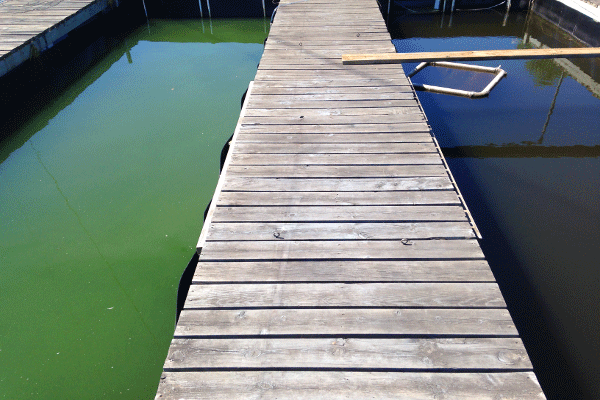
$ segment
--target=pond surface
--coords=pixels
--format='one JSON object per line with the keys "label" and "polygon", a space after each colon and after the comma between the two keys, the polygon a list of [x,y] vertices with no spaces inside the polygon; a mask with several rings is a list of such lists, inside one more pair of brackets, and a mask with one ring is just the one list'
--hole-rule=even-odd
{"label": "pond surface", "polygon": [[153,398],[174,329],[177,286],[182,273],[195,250],[202,225],[203,213],[217,185],[221,147],[234,131],[240,111],[240,99],[255,74],[270,23],[260,20],[167,21],[153,20],[133,32],[121,44],[43,109],[31,111],[30,119],[0,148],[0,305],[0,399],[76,399]]}
{"label": "pond surface", "polygon": [[[486,99],[475,100],[423,92],[418,94],[426,114],[483,237],[481,244],[499,284],[528,351],[541,384],[549,399],[600,398],[600,208],[600,88],[597,71],[598,59],[567,60],[509,60],[472,63],[496,67],[501,64],[508,74]],[[546,46],[555,47],[573,47],[581,44],[533,13],[521,12],[505,15],[502,6],[498,11],[456,12],[453,16],[438,14],[417,15],[406,11],[390,16],[390,26],[397,52],[508,49]],[[471,90],[481,90],[492,79],[491,75],[428,67],[413,77],[413,82]],[[405,71],[411,71],[417,64],[404,64]]]}

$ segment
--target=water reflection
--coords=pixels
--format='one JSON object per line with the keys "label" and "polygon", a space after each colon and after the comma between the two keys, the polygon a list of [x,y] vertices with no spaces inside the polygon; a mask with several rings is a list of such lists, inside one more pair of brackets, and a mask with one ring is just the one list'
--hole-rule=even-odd
{"label": "water reflection", "polygon": [[[502,61],[502,66],[509,74],[491,93],[489,98],[473,100],[424,92],[418,94],[431,126],[483,236],[481,243],[530,355],[540,382],[549,399],[595,399],[600,398],[600,291],[600,199],[597,194],[600,183],[600,108],[597,59],[558,59],[560,60]],[[398,52],[503,49],[534,47],[571,47],[584,45],[535,13],[517,12],[507,16],[500,12],[487,11],[474,13],[453,13],[452,25],[444,14],[416,15],[402,14],[389,17],[398,25],[390,26]],[[471,89],[481,85],[480,78],[465,73],[431,68],[419,73],[419,83]],[[498,62],[476,62],[481,65],[496,66]],[[413,70],[415,64],[404,64],[405,71]]]}

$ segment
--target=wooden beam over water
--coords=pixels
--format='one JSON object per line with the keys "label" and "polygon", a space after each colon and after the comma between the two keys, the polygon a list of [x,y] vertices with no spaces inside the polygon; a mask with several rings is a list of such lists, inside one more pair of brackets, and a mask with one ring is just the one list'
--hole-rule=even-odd
{"label": "wooden beam over water", "polygon": [[344,65],[389,64],[393,64],[409,62],[452,61],[468,61],[489,60],[512,59],[532,59],[555,58],[594,57],[600,57],[600,48],[547,48],[543,49],[524,49],[502,50],[466,51],[442,52],[395,53],[367,54],[346,54],[341,57]]}

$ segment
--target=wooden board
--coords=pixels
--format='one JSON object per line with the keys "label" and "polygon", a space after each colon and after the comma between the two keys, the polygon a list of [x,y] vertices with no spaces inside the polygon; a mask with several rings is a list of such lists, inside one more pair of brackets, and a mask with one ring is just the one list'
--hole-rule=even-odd
{"label": "wooden board", "polygon": [[220,260],[275,260],[279,259],[296,260],[350,260],[391,259],[395,260],[466,259],[484,259],[483,253],[475,240],[446,240],[442,239],[424,240],[402,240],[402,237],[395,240],[388,240],[316,241],[238,241],[233,247],[230,242],[210,242],[202,249],[201,260],[213,261]]}
{"label": "wooden board", "polygon": [[239,241],[248,240],[273,241],[290,240],[294,241],[303,240],[393,240],[398,238],[415,239],[429,239],[442,237],[452,239],[475,238],[472,228],[468,222],[461,223],[451,222],[397,223],[359,223],[339,222],[301,223],[283,222],[279,223],[259,222],[229,223],[212,223],[206,241],[219,241],[232,240]]}
{"label": "wooden board", "polygon": [[351,307],[368,308],[381,308],[386,307],[399,308],[504,308],[506,305],[495,283],[395,283],[364,283],[358,284],[334,283],[320,283],[252,284],[191,285],[185,308],[196,309],[210,309],[233,308],[237,309],[256,308],[341,308]]}
{"label": "wooden board", "polygon": [[358,205],[370,206],[393,205],[461,205],[460,201],[454,190],[421,191],[405,191],[401,192],[391,191],[335,192],[297,191],[281,192],[266,191],[262,192],[252,191],[237,192],[233,191],[224,191],[220,196],[220,206],[258,206],[263,205],[276,206],[311,205],[309,206]]}
{"label": "wooden board", "polygon": [[526,49],[471,51],[437,52],[397,53],[373,54],[343,54],[342,59],[343,65],[389,64],[415,62],[442,61],[467,61],[490,60],[515,59],[537,59],[560,58],[600,57],[600,48],[546,48],[544,49]]}
{"label": "wooden board", "polygon": [[328,339],[306,339],[296,338],[292,340],[284,339],[206,339],[198,340],[174,339],[171,344],[172,351],[165,363],[165,370],[174,369],[201,369],[205,370],[226,368],[249,369],[257,368],[268,369],[377,369],[412,370],[416,369],[433,370],[478,370],[480,365],[488,365],[487,370],[498,370],[502,371],[530,369],[531,365],[526,352],[519,338],[418,339],[362,339],[358,338]]}
{"label": "wooden board", "polygon": [[225,283],[278,282],[340,282],[352,282],[356,284],[370,282],[494,282],[494,278],[486,261],[481,259],[471,260],[356,260],[351,262],[342,260],[309,260],[297,261],[288,259],[273,261],[239,261],[235,262],[221,261],[210,262],[204,260],[198,264],[193,283]]}
{"label": "wooden board", "polygon": [[497,400],[500,392],[505,399],[543,399],[534,372],[471,373],[431,372],[383,372],[323,371],[212,371],[210,372],[167,372],[162,375],[159,386],[157,399],[167,400],[183,398],[201,400],[245,400],[250,399],[273,400],[307,400],[311,399],[354,400],[373,398],[380,400],[395,400],[399,399],[426,400],[441,398],[471,400]]}
{"label": "wooden board", "polygon": [[[517,337],[518,333],[508,311],[503,309],[356,309],[334,308],[336,309],[298,309],[196,310],[187,310],[182,313],[175,333],[176,337],[191,336],[197,337],[226,336],[271,336],[314,335],[340,337],[373,335],[402,337],[461,336],[476,336],[480,337],[509,336]],[[333,319],[337,324],[330,324]]]}

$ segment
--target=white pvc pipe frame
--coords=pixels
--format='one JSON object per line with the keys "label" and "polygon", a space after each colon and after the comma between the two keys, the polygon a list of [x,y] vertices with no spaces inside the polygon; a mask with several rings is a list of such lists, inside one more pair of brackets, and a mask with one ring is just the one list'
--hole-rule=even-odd
{"label": "white pvc pipe frame", "polygon": [[427,66],[433,66],[479,72],[487,73],[496,75],[492,81],[480,92],[467,91],[463,90],[437,86],[422,84],[412,84],[416,91],[417,90],[452,95],[471,98],[482,98],[487,97],[492,89],[496,86],[499,81],[507,75],[507,72],[499,66],[495,68],[489,67],[466,64],[440,61],[438,62],[422,62],[410,73],[407,76],[411,78]]}

